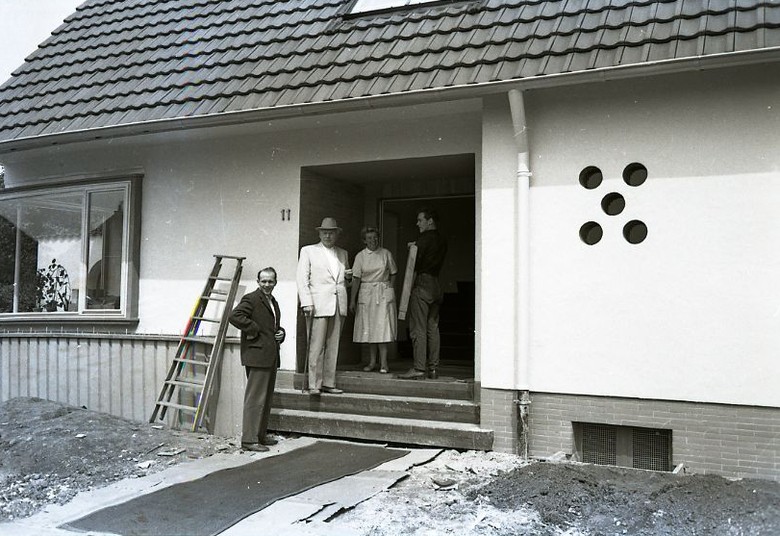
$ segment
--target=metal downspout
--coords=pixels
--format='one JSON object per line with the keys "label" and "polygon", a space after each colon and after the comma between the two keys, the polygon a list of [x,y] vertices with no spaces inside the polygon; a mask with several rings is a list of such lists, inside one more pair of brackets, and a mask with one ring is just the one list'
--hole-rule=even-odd
{"label": "metal downspout", "polygon": [[530,325],[530,271],[529,267],[530,253],[530,182],[531,176],[528,138],[523,91],[514,89],[508,92],[513,128],[515,146],[517,150],[517,172],[515,208],[516,220],[516,233],[515,244],[517,275],[516,282],[517,334],[515,340],[517,365],[514,383],[518,389],[516,401],[518,414],[518,454],[527,459],[529,455],[529,435],[528,420],[530,401],[529,371],[530,345],[529,337]]}

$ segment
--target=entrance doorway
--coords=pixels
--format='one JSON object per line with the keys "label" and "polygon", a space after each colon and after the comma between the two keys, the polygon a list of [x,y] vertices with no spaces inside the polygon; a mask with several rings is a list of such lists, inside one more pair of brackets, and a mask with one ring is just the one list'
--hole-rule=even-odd
{"label": "entrance doorway", "polygon": [[[335,217],[343,230],[338,245],[347,250],[351,264],[363,246],[359,230],[364,226],[378,226],[382,232],[382,245],[394,254],[399,271],[396,281],[396,297],[400,296],[407,256],[407,242],[415,240],[419,233],[415,225],[418,208],[428,207],[437,211],[440,217],[439,228],[448,241],[448,254],[440,277],[445,295],[440,321],[442,345],[440,371],[464,379],[474,377],[475,267],[475,158],[472,153],[428,157],[309,166],[301,168],[300,225],[300,246],[317,242],[317,235],[314,229],[325,216]],[[339,370],[361,371],[367,359],[363,347],[352,342],[353,321],[349,316],[344,326],[339,353]],[[412,354],[406,321],[399,321],[398,341],[390,350],[391,371],[396,374],[411,368]],[[298,372],[302,371],[305,360],[306,332],[302,314],[298,324]]]}

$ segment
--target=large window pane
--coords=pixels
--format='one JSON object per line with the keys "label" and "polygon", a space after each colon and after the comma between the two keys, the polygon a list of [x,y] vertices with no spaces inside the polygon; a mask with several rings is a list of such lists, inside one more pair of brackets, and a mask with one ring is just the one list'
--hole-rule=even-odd
{"label": "large window pane", "polygon": [[0,239],[3,253],[0,262],[0,312],[61,312],[78,310],[78,292],[82,262],[82,232],[83,192],[61,194],[57,196],[34,196],[0,201]]}
{"label": "large window pane", "polygon": [[100,182],[67,184],[45,188],[16,189],[0,192],[0,323],[45,319],[50,316],[53,322],[96,319],[126,320],[137,313],[137,273],[135,269],[138,225],[131,215],[137,215],[140,201],[140,176],[123,180],[108,180]]}
{"label": "large window pane", "polygon": [[123,232],[124,216],[124,190],[97,192],[89,194],[89,232],[86,289],[86,309],[121,309]]}

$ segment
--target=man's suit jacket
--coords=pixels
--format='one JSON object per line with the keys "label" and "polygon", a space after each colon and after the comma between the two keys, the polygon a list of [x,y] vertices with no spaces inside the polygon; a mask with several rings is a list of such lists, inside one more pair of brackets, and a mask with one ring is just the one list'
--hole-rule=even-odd
{"label": "man's suit jacket", "polygon": [[267,368],[279,367],[280,363],[279,343],[274,338],[275,332],[279,329],[280,309],[275,299],[271,296],[269,301],[259,288],[253,292],[244,295],[240,302],[232,311],[229,318],[230,323],[241,330],[241,364],[248,367]]}
{"label": "man's suit jacket", "polygon": [[301,307],[313,306],[315,317],[326,317],[335,315],[337,303],[340,315],[347,316],[347,292],[345,284],[345,270],[349,267],[347,251],[337,247],[332,248],[338,258],[337,269],[333,272],[326,248],[320,243],[312,245],[306,246],[301,249],[297,272],[297,284]]}

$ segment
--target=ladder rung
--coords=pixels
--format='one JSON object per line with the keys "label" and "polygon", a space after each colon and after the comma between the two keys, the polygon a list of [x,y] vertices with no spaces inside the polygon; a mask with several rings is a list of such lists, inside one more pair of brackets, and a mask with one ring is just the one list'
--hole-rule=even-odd
{"label": "ladder rung", "polygon": [[197,411],[197,407],[189,406],[178,404],[171,402],[165,402],[161,401],[156,403],[159,406],[163,406],[170,407],[184,411],[188,411],[195,412]]}
{"label": "ladder rung", "polygon": [[215,276],[209,276],[209,279],[217,281],[232,281],[232,278]]}
{"label": "ladder rung", "polygon": [[170,385],[175,385],[183,387],[198,388],[202,388],[205,382],[195,382],[179,380],[168,380],[164,382]]}
{"label": "ladder rung", "polygon": [[228,294],[228,292],[223,290],[217,289],[212,289],[211,292],[211,294],[221,296],[227,296]]}
{"label": "ladder rung", "polygon": [[198,343],[206,344],[214,346],[214,341],[209,339],[205,337],[191,336],[182,336],[181,340]]}
{"label": "ladder rung", "polygon": [[220,301],[225,302],[226,300],[226,298],[215,296],[203,295],[205,296],[201,296],[201,298],[207,300]]}
{"label": "ladder rung", "polygon": [[206,366],[210,365],[208,361],[202,361],[183,358],[176,358],[175,361],[177,362],[196,365]]}
{"label": "ladder rung", "polygon": [[235,256],[216,254],[212,255],[217,258],[224,258],[231,259],[240,260],[242,261],[246,259],[246,257]]}
{"label": "ladder rung", "polygon": [[203,321],[215,323],[220,323],[222,319],[218,319],[208,318],[204,317],[194,316],[193,319]]}

